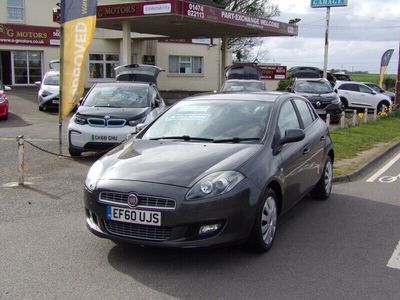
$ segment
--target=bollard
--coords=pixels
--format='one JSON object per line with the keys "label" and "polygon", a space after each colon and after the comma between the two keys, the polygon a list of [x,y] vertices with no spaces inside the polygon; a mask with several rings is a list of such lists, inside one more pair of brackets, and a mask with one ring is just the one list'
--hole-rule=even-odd
{"label": "bollard", "polygon": [[23,184],[24,186],[24,137],[25,136],[21,135],[17,137],[18,147],[18,185],[22,186]]}
{"label": "bollard", "polygon": [[327,114],[326,119],[326,123],[329,128],[330,126],[330,114]]}
{"label": "bollard", "polygon": [[340,127],[343,128],[345,127],[345,113],[344,110],[341,114],[340,121]]}
{"label": "bollard", "polygon": [[356,126],[357,122],[357,110],[353,110],[352,125],[352,126]]}
{"label": "bollard", "polygon": [[376,121],[377,119],[377,108],[374,108],[373,121]]}
{"label": "bollard", "polygon": [[364,115],[364,123],[367,123],[368,121],[368,108],[365,108]]}

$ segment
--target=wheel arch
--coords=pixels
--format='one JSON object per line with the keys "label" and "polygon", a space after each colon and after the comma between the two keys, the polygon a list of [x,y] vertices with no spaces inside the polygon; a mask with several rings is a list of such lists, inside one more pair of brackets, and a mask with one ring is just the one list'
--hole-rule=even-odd
{"label": "wheel arch", "polygon": [[282,209],[283,195],[281,186],[279,182],[275,180],[273,180],[267,184],[265,191],[269,188],[273,190],[277,198],[278,214],[279,215]]}

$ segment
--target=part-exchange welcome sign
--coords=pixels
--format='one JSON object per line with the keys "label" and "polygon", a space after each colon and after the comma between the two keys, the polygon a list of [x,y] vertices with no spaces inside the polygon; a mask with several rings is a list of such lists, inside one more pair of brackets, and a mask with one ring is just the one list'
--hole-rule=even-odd
{"label": "part-exchange welcome sign", "polygon": [[348,1],[346,0],[311,0],[311,6],[312,8],[327,7],[336,7],[347,6]]}
{"label": "part-exchange welcome sign", "polygon": [[68,115],[78,101],[84,90],[85,70],[85,59],[87,55],[88,48],[93,38],[96,25],[96,10],[97,0],[61,0],[61,24],[62,28],[61,47],[62,78],[61,87],[61,100],[59,114],[61,120]]}

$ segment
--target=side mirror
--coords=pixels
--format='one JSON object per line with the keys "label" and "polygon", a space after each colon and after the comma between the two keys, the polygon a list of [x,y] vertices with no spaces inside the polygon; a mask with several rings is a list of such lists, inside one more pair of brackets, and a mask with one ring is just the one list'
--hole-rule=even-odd
{"label": "side mirror", "polygon": [[38,81],[34,82],[35,85],[40,87],[41,85],[41,81]]}
{"label": "side mirror", "polygon": [[280,140],[280,144],[282,145],[288,143],[297,142],[302,140],[305,138],[305,134],[303,130],[301,129],[287,129],[285,133],[285,137],[284,137]]}
{"label": "side mirror", "polygon": [[293,89],[290,87],[289,87],[286,89],[288,93],[289,91],[290,93],[293,92]]}
{"label": "side mirror", "polygon": [[376,91],[372,91],[371,94],[376,95],[378,93]]}
{"label": "side mirror", "polygon": [[338,93],[338,89],[334,89],[334,92],[337,93]]}
{"label": "side mirror", "polygon": [[161,103],[159,99],[155,99],[154,106],[156,108],[160,107]]}
{"label": "side mirror", "polygon": [[137,125],[136,126],[136,133],[140,132],[141,130],[147,126],[147,124],[141,123]]}
{"label": "side mirror", "polygon": [[8,86],[5,85],[4,88],[5,91],[9,91],[13,89],[12,88]]}

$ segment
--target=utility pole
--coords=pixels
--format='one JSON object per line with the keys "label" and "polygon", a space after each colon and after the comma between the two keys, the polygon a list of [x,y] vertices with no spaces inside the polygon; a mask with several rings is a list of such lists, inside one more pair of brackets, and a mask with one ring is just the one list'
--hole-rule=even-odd
{"label": "utility pole", "polygon": [[329,30],[330,12],[330,7],[326,7],[326,23],[325,36],[325,40],[324,59],[323,76],[326,80],[327,76],[327,71],[328,57],[329,39]]}

